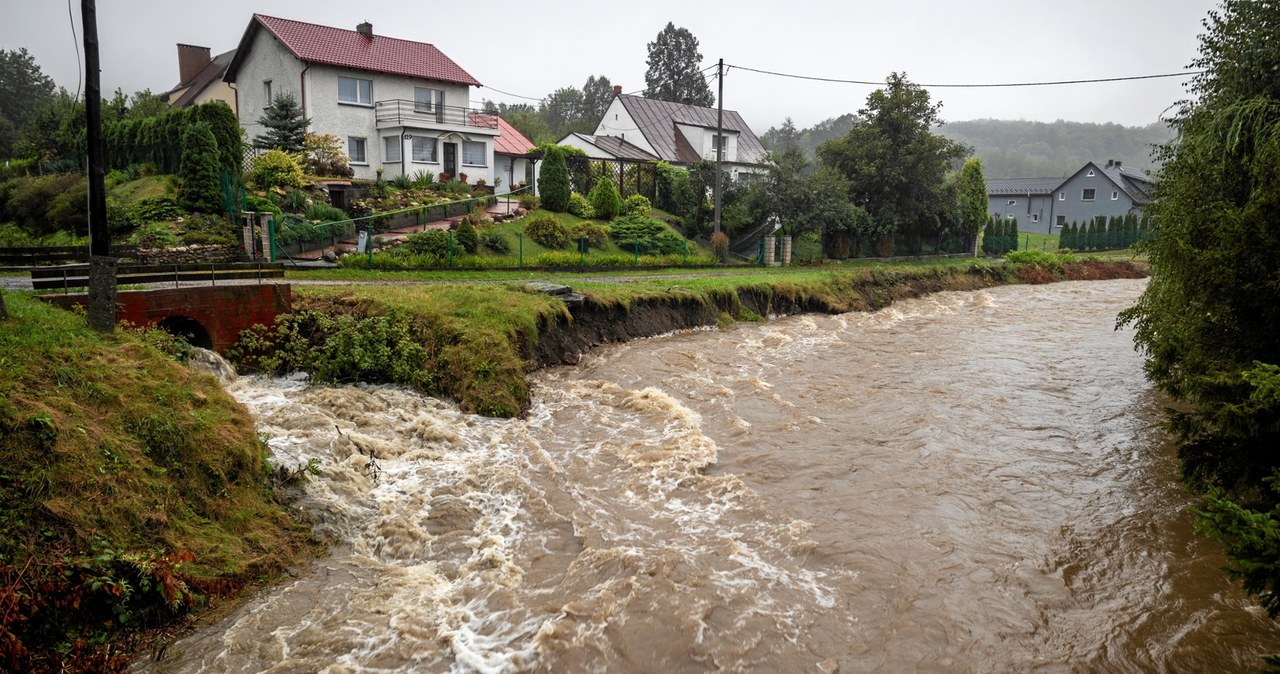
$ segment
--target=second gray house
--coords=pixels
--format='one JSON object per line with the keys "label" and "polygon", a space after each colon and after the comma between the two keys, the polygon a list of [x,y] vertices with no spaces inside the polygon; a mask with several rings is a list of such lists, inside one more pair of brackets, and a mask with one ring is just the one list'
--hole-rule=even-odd
{"label": "second gray house", "polygon": [[994,179],[986,181],[989,195],[989,215],[996,218],[1017,219],[1020,232],[1056,233],[1064,225],[1074,222],[1085,222],[1098,217],[1124,216],[1132,213],[1141,214],[1144,207],[1150,203],[1154,180],[1145,173],[1123,166],[1121,161],[1110,160],[1104,165],[1091,161],[1069,177]]}

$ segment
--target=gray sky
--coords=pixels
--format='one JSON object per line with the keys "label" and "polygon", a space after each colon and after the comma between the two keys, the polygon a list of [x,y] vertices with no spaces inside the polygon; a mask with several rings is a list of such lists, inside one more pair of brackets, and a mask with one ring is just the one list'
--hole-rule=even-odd
{"label": "gray sky", "polygon": [[[644,88],[646,46],[670,20],[697,36],[706,66],[723,57],[727,64],[806,75],[882,82],[890,71],[905,71],[917,83],[980,83],[1086,79],[1180,72],[1196,54],[1200,22],[1215,0],[1079,0],[1069,3],[1036,0],[859,2],[855,0],[794,0],[785,3],[654,0],[633,3],[430,0],[422,2],[358,2],[331,0],[97,0],[104,91],[168,90],[177,81],[176,42],[212,47],[214,54],[235,48],[253,12],[347,28],[367,19],[378,34],[433,43],[485,85],[475,98],[519,102],[487,87],[538,98],[562,86],[581,86],[589,75],[605,75],[629,92]],[[942,119],[952,121],[985,118],[1149,124],[1185,94],[1182,79],[1007,89],[932,89],[933,99],[943,101]],[[790,116],[799,128],[860,108],[873,87],[788,80],[732,69],[725,79],[725,106],[739,111],[759,134]],[[65,0],[4,0],[0,49],[27,48],[54,81],[74,92],[77,84],[76,46]],[[79,37],[80,3],[72,0],[71,10]]]}

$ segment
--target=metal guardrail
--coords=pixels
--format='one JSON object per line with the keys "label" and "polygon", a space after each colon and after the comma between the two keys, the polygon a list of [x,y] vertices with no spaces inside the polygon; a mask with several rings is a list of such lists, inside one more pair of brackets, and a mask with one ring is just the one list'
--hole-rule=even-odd
{"label": "metal guardrail", "polygon": [[[116,285],[127,285],[172,282],[176,288],[183,282],[208,282],[214,285],[219,281],[256,279],[260,283],[265,279],[284,278],[284,266],[278,263],[226,263],[155,265],[121,265],[117,268]],[[89,264],[38,268],[30,270],[33,290],[61,290],[66,293],[72,288],[87,288],[89,281]]]}
{"label": "metal guardrail", "polygon": [[375,101],[375,118],[377,123],[394,125],[415,124],[428,124],[458,126],[475,128],[498,129],[497,114],[486,114],[483,110],[461,107],[441,105],[425,105],[418,101],[398,99]]}

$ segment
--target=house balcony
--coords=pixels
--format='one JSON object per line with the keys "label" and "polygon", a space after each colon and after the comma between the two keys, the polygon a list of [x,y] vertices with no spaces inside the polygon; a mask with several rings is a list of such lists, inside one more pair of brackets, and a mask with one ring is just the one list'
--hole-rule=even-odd
{"label": "house balcony", "polygon": [[377,128],[404,127],[477,132],[498,135],[498,115],[485,113],[481,110],[460,107],[439,105],[428,105],[412,100],[395,99],[375,102]]}

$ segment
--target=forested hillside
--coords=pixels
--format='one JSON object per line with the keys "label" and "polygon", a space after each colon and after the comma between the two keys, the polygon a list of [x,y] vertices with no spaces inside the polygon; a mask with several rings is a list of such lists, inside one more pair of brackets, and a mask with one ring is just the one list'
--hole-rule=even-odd
{"label": "forested hillside", "polygon": [[[1151,145],[1166,142],[1172,134],[1162,122],[1142,127],[1127,127],[1112,123],[1104,124],[1058,121],[1051,123],[1014,120],[983,119],[945,124],[940,130],[941,134],[974,148],[974,154],[982,159],[986,178],[1066,176],[1080,168],[1086,161],[1116,159],[1136,168],[1152,171],[1157,167],[1151,158]],[[788,123],[780,127],[770,129],[760,138],[767,148],[781,150],[792,143],[812,159],[821,143],[845,136],[853,125],[855,115],[847,114],[821,122],[801,131]]]}

